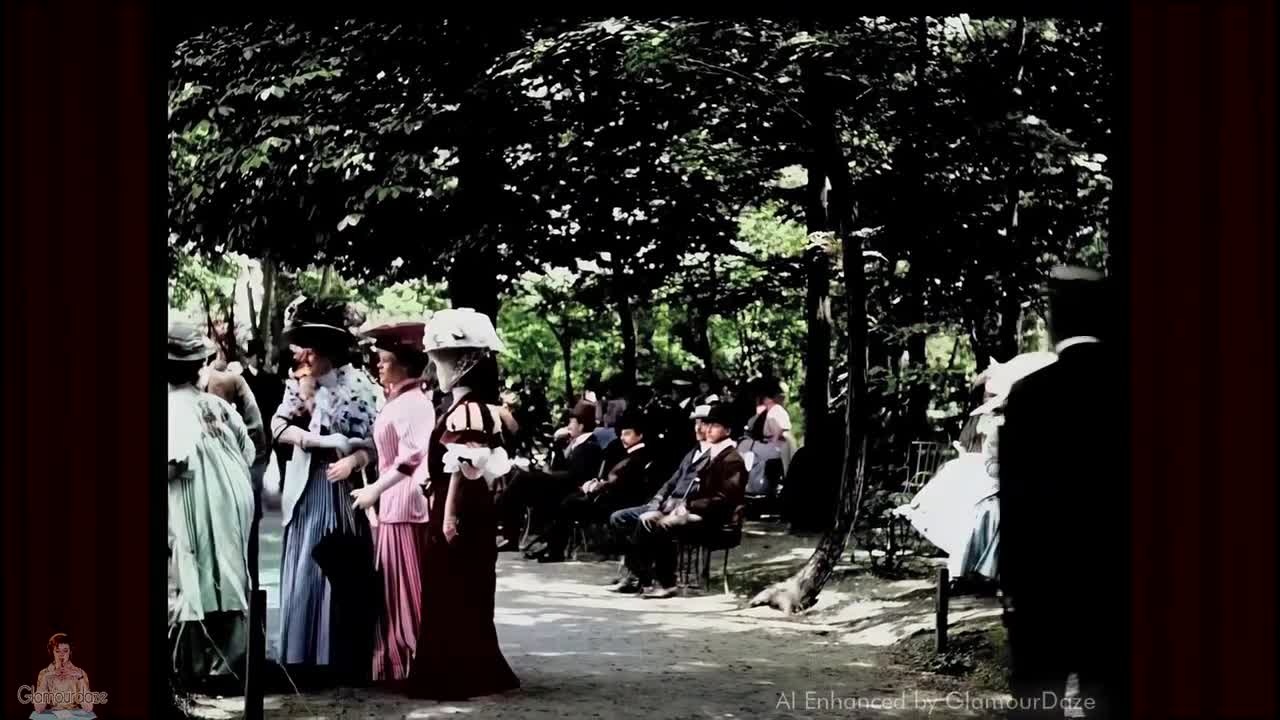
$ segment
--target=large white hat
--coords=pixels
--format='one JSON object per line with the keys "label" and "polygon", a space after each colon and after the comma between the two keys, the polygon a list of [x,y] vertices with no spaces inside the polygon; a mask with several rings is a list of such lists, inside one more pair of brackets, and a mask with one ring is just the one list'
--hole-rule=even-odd
{"label": "large white hat", "polygon": [[427,352],[450,349],[481,349],[499,352],[506,350],[489,317],[471,308],[442,309],[434,313],[426,324],[423,340],[424,348]]}
{"label": "large white hat", "polygon": [[993,397],[971,413],[971,417],[992,412],[1003,405],[1014,384],[1024,378],[1056,361],[1057,356],[1050,352],[1030,352],[1018,355],[1003,363],[992,362],[984,374],[986,378],[984,390]]}

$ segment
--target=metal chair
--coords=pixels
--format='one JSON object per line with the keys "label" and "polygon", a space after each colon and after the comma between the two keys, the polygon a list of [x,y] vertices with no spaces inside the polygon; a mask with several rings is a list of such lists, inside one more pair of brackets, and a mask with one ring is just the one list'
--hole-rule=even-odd
{"label": "metal chair", "polygon": [[909,446],[906,466],[907,476],[903,484],[903,492],[913,495],[921,489],[933,476],[941,465],[949,459],[954,450],[951,446],[941,442],[923,441],[914,441]]}
{"label": "metal chair", "polygon": [[731,594],[728,579],[729,556],[732,550],[741,544],[746,505],[744,504],[736,507],[728,522],[719,527],[677,540],[677,575],[678,585],[683,591],[692,586],[691,577],[696,561],[699,573],[698,590],[707,591],[710,585],[710,567],[714,552],[723,551],[722,578],[724,594]]}
{"label": "metal chair", "polygon": [[[906,462],[904,466],[905,474],[901,492],[905,497],[905,502],[909,503],[916,493],[936,474],[938,469],[954,454],[954,448],[946,443],[931,441],[913,441],[908,448]],[[904,518],[895,515],[890,517],[886,528],[887,540],[886,560],[891,563],[901,546],[906,544],[910,532],[909,525]]]}
{"label": "metal chair", "polygon": [[568,543],[566,549],[566,555],[569,559],[576,560],[579,552],[588,546],[588,539],[586,527],[579,521],[576,520],[572,522]]}

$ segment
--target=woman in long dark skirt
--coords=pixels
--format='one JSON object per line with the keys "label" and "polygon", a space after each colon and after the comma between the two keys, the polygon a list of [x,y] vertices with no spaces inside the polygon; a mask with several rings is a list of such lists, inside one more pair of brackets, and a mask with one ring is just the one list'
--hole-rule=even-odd
{"label": "woman in long dark skirt", "polygon": [[497,550],[493,482],[510,468],[509,458],[501,447],[501,423],[497,407],[467,385],[469,379],[476,379],[495,362],[490,354],[502,348],[488,317],[466,309],[440,311],[428,325],[424,342],[438,371],[441,388],[453,394],[454,402],[437,423],[429,451],[430,477],[427,489],[429,501],[428,539],[423,562],[423,624],[407,690],[411,696],[443,700],[457,700],[513,690],[520,684],[501,652],[494,622]]}

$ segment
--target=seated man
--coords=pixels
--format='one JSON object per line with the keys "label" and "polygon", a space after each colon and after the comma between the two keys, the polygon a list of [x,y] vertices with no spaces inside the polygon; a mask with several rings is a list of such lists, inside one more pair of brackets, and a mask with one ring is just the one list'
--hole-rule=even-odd
{"label": "seated man", "polygon": [[508,484],[498,502],[499,516],[502,520],[502,535],[505,542],[504,549],[515,549],[523,522],[524,511],[528,508],[533,510],[535,519],[540,522],[549,521],[555,508],[570,494],[598,475],[602,458],[602,450],[592,435],[595,425],[595,407],[591,403],[578,402],[573,409],[568,425],[569,443],[563,455],[557,455],[548,471],[518,471]]}
{"label": "seated man", "polygon": [[652,457],[645,443],[645,420],[638,412],[623,413],[617,424],[620,441],[625,453],[624,457],[607,470],[602,478],[593,479],[585,483],[563,500],[547,536],[548,546],[536,556],[539,562],[559,562],[564,560],[570,532],[575,521],[585,523],[608,520],[615,510],[635,505],[646,497],[654,489],[649,481]]}
{"label": "seated man", "polygon": [[653,582],[652,587],[643,594],[645,598],[670,598],[676,593],[676,541],[682,537],[695,537],[703,528],[714,529],[728,521],[737,507],[743,502],[746,473],[745,465],[730,436],[731,414],[726,406],[717,405],[709,407],[698,422],[706,444],[690,454],[672,477],[646,506],[619,511],[611,517],[611,524],[618,532],[632,526],[625,563],[630,575],[612,588],[618,592],[634,593]]}

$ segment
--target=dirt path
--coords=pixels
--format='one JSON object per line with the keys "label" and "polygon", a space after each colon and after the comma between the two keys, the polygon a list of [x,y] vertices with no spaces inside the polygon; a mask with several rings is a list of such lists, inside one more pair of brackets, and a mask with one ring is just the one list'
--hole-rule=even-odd
{"label": "dirt path", "polygon": [[[299,695],[268,696],[268,718],[430,718],[450,716],[537,718],[710,718],[929,717],[929,701],[937,701],[933,716],[974,717],[992,714],[946,706],[947,693],[967,691],[965,685],[951,678],[918,673],[889,664],[888,645],[921,617],[889,613],[884,624],[874,622],[879,613],[906,605],[889,599],[850,602],[834,590],[828,597],[828,609],[802,621],[789,620],[768,609],[741,609],[741,597],[718,595],[651,600],[609,593],[605,586],[617,563],[602,562],[538,565],[505,553],[500,561],[496,620],[505,653],[524,684],[519,692],[462,703],[434,703],[411,700],[379,690],[340,689]],[[240,699],[202,700],[201,717],[238,717]],[[743,568],[770,564],[755,539],[756,551],[744,546]],[[802,554],[785,548],[784,556]],[[953,706],[964,696],[951,695]]]}

